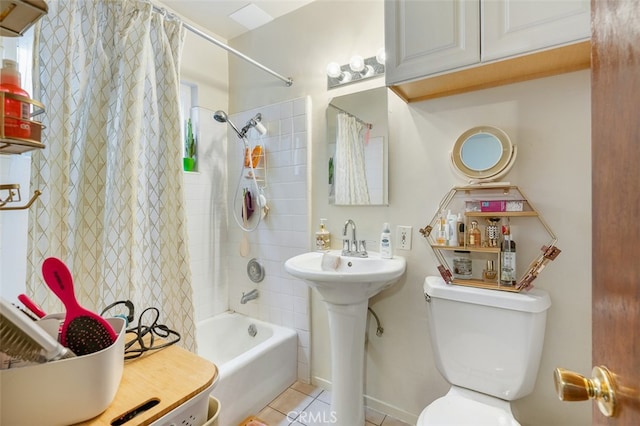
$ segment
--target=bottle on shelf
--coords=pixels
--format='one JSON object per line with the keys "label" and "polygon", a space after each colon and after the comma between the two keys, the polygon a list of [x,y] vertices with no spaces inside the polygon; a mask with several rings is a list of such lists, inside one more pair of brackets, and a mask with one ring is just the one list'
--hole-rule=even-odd
{"label": "bottle on shelf", "polygon": [[446,229],[447,225],[445,217],[443,213],[441,212],[438,218],[437,224],[436,235],[436,243],[439,245],[445,245],[447,241],[447,234]]}
{"label": "bottle on shelf", "polygon": [[455,250],[453,260],[453,277],[459,279],[472,279],[472,262],[469,251]]}
{"label": "bottle on shelf", "polygon": [[[4,133],[6,137],[28,139],[31,135],[31,129],[29,121],[30,115],[30,104],[22,101],[5,96],[4,105],[4,115],[3,119],[4,127]],[[0,91],[11,94],[29,98],[29,94],[20,87],[20,74],[18,71],[16,62],[8,59],[3,59],[0,74]]]}
{"label": "bottle on shelf", "polygon": [[502,229],[503,237],[504,237],[501,246],[501,260],[500,281],[500,285],[507,286],[512,286],[516,285],[517,278],[516,277],[516,243],[512,239],[509,225],[503,225]]}
{"label": "bottle on shelf", "polygon": [[468,241],[468,246],[471,247],[481,247],[481,233],[479,228],[478,227],[478,223],[476,220],[472,220],[474,221],[471,221],[471,227],[468,233],[469,234]]}
{"label": "bottle on shelf", "polygon": [[486,238],[487,246],[497,248],[500,244],[500,229],[498,225],[500,218],[493,217],[493,218],[487,218],[488,224],[486,227]]}

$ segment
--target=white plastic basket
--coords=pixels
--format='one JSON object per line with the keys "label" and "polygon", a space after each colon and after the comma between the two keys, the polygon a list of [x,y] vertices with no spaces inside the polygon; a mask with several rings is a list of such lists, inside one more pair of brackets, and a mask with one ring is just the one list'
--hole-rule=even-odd
{"label": "white plastic basket", "polygon": [[5,370],[0,370],[0,425],[69,425],[87,420],[100,414],[111,404],[118,390],[124,367],[124,343],[126,330],[124,318],[110,318],[107,319],[118,335],[116,342],[108,348],[88,355],[40,364]]}
{"label": "white plastic basket", "polygon": [[[200,426],[207,425],[209,417],[210,394],[216,384],[216,380],[206,389],[193,397],[186,402],[151,424],[151,426],[167,426],[171,425],[192,426]],[[216,400],[219,411],[220,402]],[[217,413],[214,414],[217,418]]]}

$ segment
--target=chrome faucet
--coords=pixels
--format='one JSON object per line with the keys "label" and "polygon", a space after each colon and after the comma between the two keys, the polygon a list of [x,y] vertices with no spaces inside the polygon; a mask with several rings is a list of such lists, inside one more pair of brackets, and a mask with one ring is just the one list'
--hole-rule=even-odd
{"label": "chrome faucet", "polygon": [[[343,235],[343,244],[342,255],[352,257],[368,257],[368,252],[367,254],[365,240],[358,241],[356,237],[356,224],[352,219],[348,219],[344,224]],[[352,229],[352,235],[350,240],[347,233],[350,225]]]}
{"label": "chrome faucet", "polygon": [[258,291],[259,290],[255,289],[245,294],[243,291],[241,299],[240,303],[245,305],[248,301],[259,298],[258,297]]}

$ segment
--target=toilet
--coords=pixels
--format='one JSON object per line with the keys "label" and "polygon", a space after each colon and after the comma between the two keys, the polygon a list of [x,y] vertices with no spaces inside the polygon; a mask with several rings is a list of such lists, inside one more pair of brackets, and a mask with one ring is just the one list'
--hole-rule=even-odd
{"label": "toilet", "polygon": [[447,394],[427,406],[419,416],[417,426],[447,425],[454,426],[520,426],[512,413],[510,402],[530,394],[534,388],[543,346],[547,311],[551,304],[549,294],[539,289],[519,293],[446,284],[442,278],[429,276],[424,281],[424,291],[427,302],[427,313],[435,359],[438,370],[451,386]]}

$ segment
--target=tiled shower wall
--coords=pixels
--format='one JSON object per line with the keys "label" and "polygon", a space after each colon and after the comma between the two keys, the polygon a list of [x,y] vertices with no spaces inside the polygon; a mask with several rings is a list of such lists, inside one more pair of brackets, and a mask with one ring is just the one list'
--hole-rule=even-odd
{"label": "tiled shower wall", "polygon": [[[232,210],[240,210],[240,202],[234,207],[234,197],[240,179],[240,194],[245,186],[255,194],[252,181],[240,175],[243,164],[243,144],[227,126],[211,120],[213,110],[201,115],[199,134],[209,125],[203,121],[211,121],[214,129],[209,133],[217,135],[211,143],[201,136],[198,173],[186,173],[185,178],[189,229],[192,237],[189,242],[192,264],[196,318],[200,320],[229,309],[276,324],[294,328],[298,334],[298,379],[305,382],[310,382],[310,332],[309,289],[305,283],[288,275],[284,269],[284,263],[288,258],[309,250],[308,221],[307,148],[310,137],[310,99],[306,97],[266,106],[232,115],[230,119],[240,128],[259,111],[262,115],[262,122],[269,132],[262,137],[253,129],[248,134],[251,147],[261,144],[266,152],[266,177],[264,193],[269,210],[255,231],[246,233],[249,244],[249,255],[241,257],[239,248],[244,234],[233,219]],[[254,257],[263,265],[265,272],[264,281],[253,283],[247,275],[247,262]],[[223,166],[213,154],[218,155],[224,140],[224,134],[228,135],[226,162]],[[258,288],[259,298],[244,304],[239,303],[243,293]],[[214,223],[226,214],[227,229],[212,230]],[[223,253],[220,264],[213,268],[212,263],[216,249]],[[224,213],[215,211],[222,201],[222,193],[226,198],[228,207]],[[227,183],[226,191],[218,185],[224,179]],[[192,210],[190,204],[199,207]],[[227,177],[221,174],[224,168]],[[252,221],[259,212],[255,211]]]}

